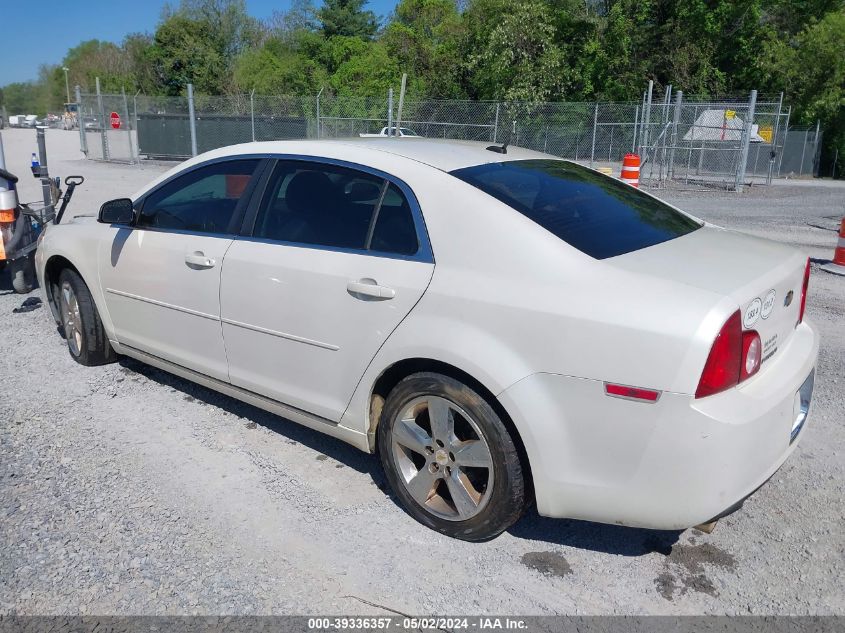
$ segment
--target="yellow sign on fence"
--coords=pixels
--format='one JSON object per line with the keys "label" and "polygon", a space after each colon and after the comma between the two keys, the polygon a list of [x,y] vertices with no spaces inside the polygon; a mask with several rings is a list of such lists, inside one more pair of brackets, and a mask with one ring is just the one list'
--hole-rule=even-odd
{"label": "yellow sign on fence", "polygon": [[773,136],[773,130],[772,126],[760,126],[757,133],[760,137],[764,139],[765,142],[771,144]]}
{"label": "yellow sign on fence", "polygon": [[729,120],[735,118],[736,114],[736,112],[732,110],[726,110],[725,113],[725,118]]}

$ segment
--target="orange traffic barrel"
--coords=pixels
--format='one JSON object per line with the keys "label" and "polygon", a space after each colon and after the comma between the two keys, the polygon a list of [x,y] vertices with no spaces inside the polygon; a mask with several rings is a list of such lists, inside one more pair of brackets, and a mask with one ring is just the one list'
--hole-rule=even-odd
{"label": "orange traffic barrel", "polygon": [[639,181],[639,176],[641,160],[638,154],[631,153],[627,153],[623,159],[622,167],[620,177],[622,181],[635,187],[638,187]]}
{"label": "orange traffic barrel", "polygon": [[843,218],[841,222],[838,238],[838,242],[834,252],[833,261],[820,267],[825,271],[840,275],[845,275],[845,218]]}

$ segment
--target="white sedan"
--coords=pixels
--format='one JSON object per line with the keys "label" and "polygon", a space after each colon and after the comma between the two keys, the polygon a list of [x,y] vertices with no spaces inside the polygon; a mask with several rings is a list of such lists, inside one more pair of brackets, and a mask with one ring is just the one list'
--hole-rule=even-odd
{"label": "white sedan", "polygon": [[88,366],[130,356],[378,454],[391,486],[410,516],[447,535],[473,541],[492,538],[516,521],[533,498],[541,515],[676,530],[709,522],[734,509],[774,473],[795,448],[808,414],[819,342],[816,330],[803,319],[810,268],[807,257],[791,247],[712,226],[618,180],[545,154],[478,143],[388,138],[244,144],[215,150],[183,163],[132,197],[104,203],[97,219],[81,217],[48,229],[36,254],[39,280],[75,361]]}

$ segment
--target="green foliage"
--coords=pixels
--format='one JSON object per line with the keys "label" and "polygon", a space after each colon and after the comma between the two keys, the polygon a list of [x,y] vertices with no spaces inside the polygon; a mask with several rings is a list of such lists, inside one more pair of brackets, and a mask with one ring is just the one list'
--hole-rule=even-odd
{"label": "green foliage", "polygon": [[378,29],[378,23],[374,13],[363,8],[367,0],[324,0],[323,6],[317,12],[317,18],[325,37],[344,36],[359,37],[365,39],[371,39]]}
{"label": "green foliage", "polygon": [[40,105],[43,101],[43,85],[35,82],[16,82],[5,85],[0,92],[0,101],[5,107],[10,116],[21,114],[44,114],[40,109]]}
{"label": "green foliage", "polygon": [[247,51],[237,59],[234,74],[234,82],[237,90],[247,92],[253,90],[262,95],[292,94],[309,94],[315,92],[326,80],[327,76],[323,67],[315,60],[298,53],[276,38],[271,38],[260,48]]}
{"label": "green foliage", "polygon": [[500,20],[490,31],[483,46],[469,57],[467,65],[478,93],[495,99],[536,102],[549,100],[560,95],[569,78],[569,68],[565,65],[561,48],[557,45],[549,7],[539,0],[522,0],[503,12]]}
{"label": "green foliage", "polygon": [[397,6],[392,20],[386,28],[381,38],[389,53],[403,71],[408,73],[419,93],[436,98],[459,98],[464,96],[460,83],[462,52],[459,45],[462,32],[461,17],[453,0],[402,0]]}
{"label": "green foliage", "polygon": [[89,39],[69,50],[60,64],[40,68],[38,81],[6,85],[0,97],[10,112],[59,111],[66,98],[64,67],[68,67],[68,82],[92,93],[96,76],[105,92],[142,91],[148,94],[182,94],[190,81],[199,95],[254,91],[259,94],[314,94],[322,88],[328,95],[383,97],[389,86],[397,90],[402,73],[408,73],[409,98],[503,99],[511,102],[619,100],[638,100],[648,80],[654,80],[658,94],[670,83],[691,98],[743,93],[754,87],[765,93],[785,92],[785,101],[793,106],[793,122],[810,125],[821,119],[827,152],[845,152],[845,3],[841,0],[440,0],[400,0],[381,30],[366,0],[293,0],[288,10],[261,24],[247,13],[245,0],[183,0],[165,8],[153,34],[128,34],[121,44]]}

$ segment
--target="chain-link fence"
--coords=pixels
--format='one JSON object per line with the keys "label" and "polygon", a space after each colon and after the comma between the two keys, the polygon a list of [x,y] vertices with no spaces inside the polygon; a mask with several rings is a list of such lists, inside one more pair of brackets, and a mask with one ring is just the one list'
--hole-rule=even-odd
{"label": "chain-link fence", "polygon": [[81,150],[90,158],[116,162],[134,162],[137,158],[137,135],[132,112],[126,94],[101,94],[80,98],[77,119],[79,125]]}
{"label": "chain-link fence", "polygon": [[[641,180],[646,186],[697,185],[739,188],[747,182],[765,182],[782,175],[815,175],[821,130],[790,130],[790,109],[779,100],[757,100],[686,101],[682,93],[669,90],[659,102],[646,94],[640,103],[610,103],[606,102],[526,103],[477,101],[405,100],[400,110],[393,97],[317,96],[271,96],[248,94],[221,96],[164,97],[93,94],[79,96],[82,148],[91,159],[128,162],[150,159],[181,159],[219,147],[253,141],[307,138],[342,138],[384,134],[384,130],[401,127],[403,133],[426,137],[485,141],[523,146],[616,172],[625,154],[632,151],[642,157]],[[113,126],[116,113],[119,125]]]}

